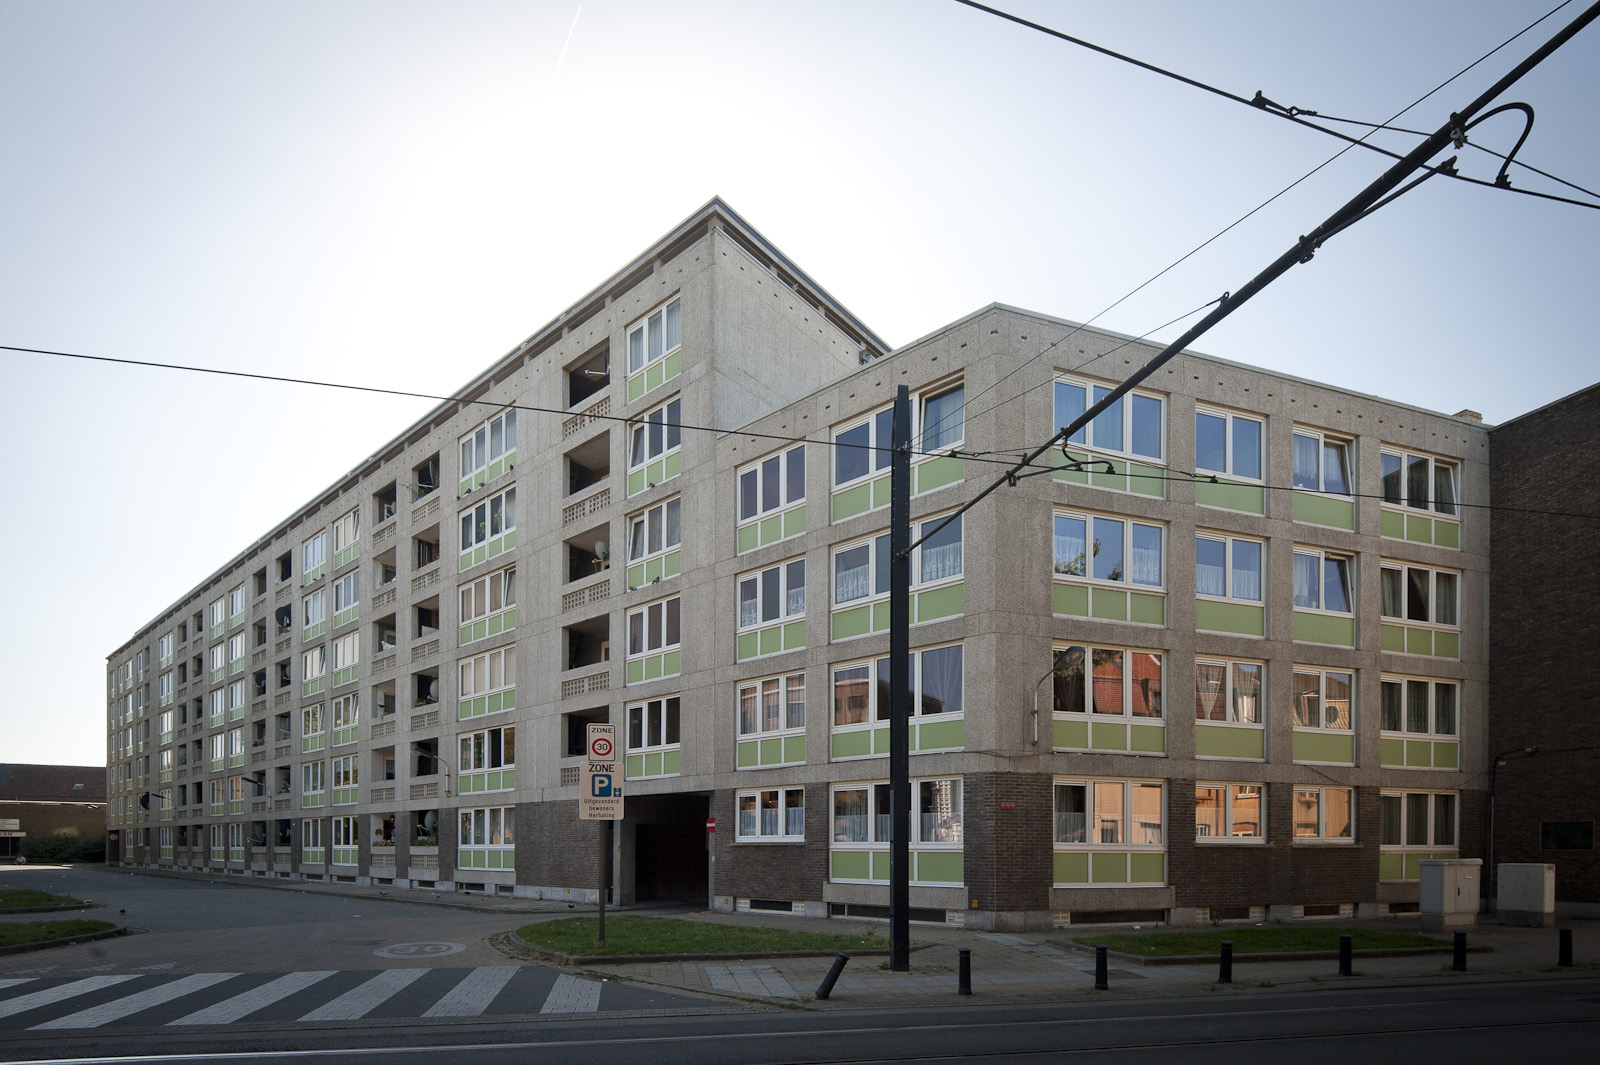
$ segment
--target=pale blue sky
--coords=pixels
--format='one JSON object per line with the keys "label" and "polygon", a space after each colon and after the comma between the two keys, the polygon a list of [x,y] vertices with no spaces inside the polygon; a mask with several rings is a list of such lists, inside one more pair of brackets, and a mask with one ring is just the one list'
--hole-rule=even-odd
{"label": "pale blue sky", "polygon": [[[802,3],[475,2],[437,3],[7,3],[0,10],[0,343],[447,392],[516,344],[713,195],[723,197],[891,344],[903,344],[993,300],[1083,321],[1337,150],[1334,140],[942,0]],[[1,636],[12,682],[0,704],[0,761],[99,763],[104,759],[104,658],[149,619],[418,416],[428,403],[0,353],[14,504],[0,544],[13,563]],[[1600,213],[1437,179],[1344,234],[1198,343],[1198,350],[1448,412],[1470,407],[1499,422],[1600,378],[1591,329]],[[1552,1],[1013,3],[1012,11],[1236,92],[1347,117],[1382,121],[1549,9]],[[1099,321],[1136,335],[1237,287],[1387,166],[1378,155],[1354,150]],[[1593,120],[1600,81],[1600,27],[1591,27],[1505,97],[1532,102],[1539,120],[1521,158],[1592,189],[1600,184]],[[1430,130],[1582,9],[1574,4],[1400,120]],[[1479,127],[1474,137],[1504,151],[1521,129],[1510,116]],[[1492,179],[1498,163],[1469,148],[1463,171]],[[1513,172],[1519,187],[1551,188],[1542,178]]]}

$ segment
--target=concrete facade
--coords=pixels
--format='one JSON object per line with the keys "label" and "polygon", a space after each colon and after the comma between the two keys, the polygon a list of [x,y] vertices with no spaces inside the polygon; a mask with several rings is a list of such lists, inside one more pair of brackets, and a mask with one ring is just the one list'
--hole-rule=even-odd
{"label": "concrete facade", "polygon": [[[612,889],[619,898],[709,897],[717,906],[873,916],[886,905],[886,744],[876,663],[888,654],[886,578],[876,560],[889,525],[885,410],[902,383],[916,407],[913,520],[924,531],[982,491],[1016,453],[1036,445],[1158,350],[1138,341],[993,304],[893,353],[722,203],[714,201],[612,279],[146,626],[108,659],[110,819],[134,841],[121,858],[135,864],[592,900],[598,884],[600,829],[575,817],[583,725],[609,719],[624,740],[628,815],[614,834]],[[1186,352],[1032,475],[985,498],[914,558],[913,906],[920,918],[993,928],[1037,928],[1137,914],[1179,923],[1414,910],[1422,859],[1482,856],[1486,847],[1489,436],[1482,424]],[[517,414],[515,453],[503,449],[507,404],[567,411]]]}

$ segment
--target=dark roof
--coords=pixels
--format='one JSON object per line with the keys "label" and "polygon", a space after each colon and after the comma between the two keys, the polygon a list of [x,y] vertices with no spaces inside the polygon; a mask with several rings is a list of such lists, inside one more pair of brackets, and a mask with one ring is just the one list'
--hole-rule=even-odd
{"label": "dark roof", "polygon": [[106,798],[106,771],[104,766],[79,766],[12,764],[0,763],[0,801],[104,802]]}

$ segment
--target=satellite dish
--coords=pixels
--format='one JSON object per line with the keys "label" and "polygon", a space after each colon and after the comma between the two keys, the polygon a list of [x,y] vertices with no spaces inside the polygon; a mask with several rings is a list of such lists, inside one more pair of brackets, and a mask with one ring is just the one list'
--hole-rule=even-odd
{"label": "satellite dish", "polygon": [[594,552],[597,558],[604,560],[609,559],[609,547],[606,541],[602,540],[597,540],[594,545]]}

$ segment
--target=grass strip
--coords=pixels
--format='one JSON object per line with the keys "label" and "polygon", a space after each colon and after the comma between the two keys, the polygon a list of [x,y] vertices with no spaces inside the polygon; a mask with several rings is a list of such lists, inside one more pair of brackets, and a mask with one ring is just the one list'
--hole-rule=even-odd
{"label": "grass strip", "polygon": [[112,922],[85,920],[57,920],[29,922],[0,922],[0,947],[47,941],[109,930],[116,927]]}
{"label": "grass strip", "polygon": [[793,951],[839,951],[865,948],[886,948],[888,940],[867,930],[855,935],[704,922],[626,914],[607,918],[605,944],[598,943],[598,920],[592,917],[576,917],[521,926],[516,933],[523,941],[548,950],[577,955],[740,954],[747,953]]}
{"label": "grass strip", "polygon": [[0,911],[51,906],[84,905],[81,899],[30,889],[0,889]]}
{"label": "grass strip", "polygon": [[1151,931],[1073,937],[1072,942],[1086,946],[1105,945],[1114,951],[1148,957],[1218,955],[1222,940],[1231,940],[1235,954],[1259,954],[1338,950],[1340,934],[1350,934],[1355,950],[1436,947],[1443,945],[1441,940],[1415,934],[1354,928],[1300,927],[1271,927],[1200,931]]}

